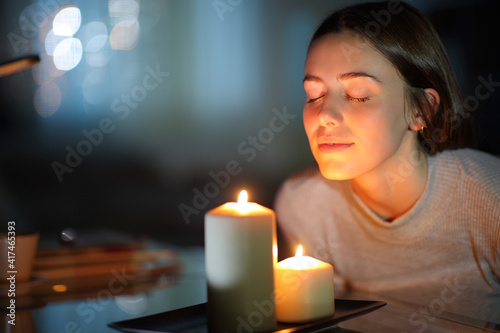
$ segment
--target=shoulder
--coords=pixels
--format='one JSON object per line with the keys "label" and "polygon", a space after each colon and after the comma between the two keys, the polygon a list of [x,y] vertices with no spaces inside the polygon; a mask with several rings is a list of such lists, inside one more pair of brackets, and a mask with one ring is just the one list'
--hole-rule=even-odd
{"label": "shoulder", "polygon": [[489,263],[492,271],[496,276],[497,282],[500,278],[500,261],[498,261],[500,253],[500,158],[487,153],[471,149],[450,150],[451,156],[458,166],[461,182],[460,186],[464,197],[468,197],[468,201],[461,201],[460,210],[460,215],[466,215],[466,211],[474,214],[468,218],[470,235],[475,238],[475,252],[485,257]]}
{"label": "shoulder", "polygon": [[447,159],[451,162],[457,165],[461,178],[465,181],[470,182],[480,187],[494,195],[500,200],[500,158],[484,152],[472,149],[459,149],[457,150],[450,150],[447,157],[443,156],[443,159]]}
{"label": "shoulder", "polygon": [[466,221],[473,235],[480,237],[482,245],[484,240],[489,239],[491,244],[496,248],[492,253],[500,253],[500,159],[487,153],[471,149],[460,149],[447,151],[436,157],[441,170],[442,176],[446,172],[452,173],[454,169],[458,171],[458,181],[456,185],[454,199],[457,215],[453,218],[456,220],[462,219]]}
{"label": "shoulder", "polygon": [[451,155],[467,170],[473,172],[477,171],[484,172],[489,172],[494,174],[498,176],[499,172],[500,162],[500,158],[498,157],[482,151],[466,148],[468,149],[464,149],[450,150]]}

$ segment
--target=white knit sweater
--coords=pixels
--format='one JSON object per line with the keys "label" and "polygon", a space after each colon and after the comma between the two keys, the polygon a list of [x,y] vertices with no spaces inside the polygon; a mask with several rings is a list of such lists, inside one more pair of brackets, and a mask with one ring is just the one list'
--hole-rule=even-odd
{"label": "white knit sweater", "polygon": [[384,221],[369,209],[352,190],[349,181],[332,181],[324,178],[316,166],[307,169],[287,180],[278,193],[275,206],[279,227],[290,246],[304,245],[307,254],[334,264],[336,292],[343,288],[381,294],[388,298],[405,300],[422,305],[422,309],[432,314],[455,313],[500,324],[500,159],[479,151],[468,149],[444,151],[428,158],[428,178],[425,190],[419,200],[407,213],[391,222]]}

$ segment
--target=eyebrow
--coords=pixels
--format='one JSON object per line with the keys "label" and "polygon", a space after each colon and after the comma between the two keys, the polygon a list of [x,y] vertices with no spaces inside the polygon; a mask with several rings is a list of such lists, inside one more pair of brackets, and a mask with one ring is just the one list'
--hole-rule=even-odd
{"label": "eyebrow", "polygon": [[314,75],[305,75],[304,80],[303,78],[303,82],[309,81],[318,82],[322,82],[324,81],[320,78]]}
{"label": "eyebrow", "polygon": [[376,77],[367,73],[363,72],[350,72],[346,73],[340,74],[337,76],[337,80],[341,81],[345,80],[352,79],[360,77],[365,77],[370,78],[376,81],[381,83],[381,81]]}
{"label": "eyebrow", "polygon": [[[344,73],[340,74],[337,76],[337,80],[342,81],[350,79],[352,79],[360,77],[370,78],[376,81],[377,82],[382,83],[382,81],[376,77],[370,74],[363,72],[347,72],[349,73]],[[303,80],[303,82],[309,81],[318,82],[323,82],[323,81],[320,77],[313,75],[306,75]]]}

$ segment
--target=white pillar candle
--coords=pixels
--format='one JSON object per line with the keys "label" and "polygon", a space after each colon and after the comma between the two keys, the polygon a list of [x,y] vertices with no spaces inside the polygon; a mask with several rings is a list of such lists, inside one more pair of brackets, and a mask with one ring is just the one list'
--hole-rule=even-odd
{"label": "white pillar candle", "polygon": [[274,257],[273,248],[276,243],[276,228],[275,215],[272,210],[252,202],[247,202],[247,193],[243,190],[237,202],[229,202],[209,211],[205,216],[205,252],[208,300],[208,317],[209,331],[214,333],[253,332],[268,332],[273,330],[277,327],[274,305]]}
{"label": "white pillar candle", "polygon": [[276,299],[276,317],[279,322],[292,323],[301,323],[329,317],[334,314],[334,294],[333,267],[329,264],[311,257],[302,255],[302,247],[299,246],[295,257],[288,258],[276,264],[275,269],[275,283],[277,292]]}

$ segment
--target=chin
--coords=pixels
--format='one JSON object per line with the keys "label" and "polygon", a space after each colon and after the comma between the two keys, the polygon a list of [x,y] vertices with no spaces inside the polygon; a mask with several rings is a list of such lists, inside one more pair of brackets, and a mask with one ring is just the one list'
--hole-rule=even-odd
{"label": "chin", "polygon": [[347,174],[349,173],[339,171],[334,169],[330,167],[323,167],[322,169],[321,165],[319,168],[321,173],[324,178],[331,180],[338,180],[336,181],[349,180],[355,177],[352,176],[354,175]]}

